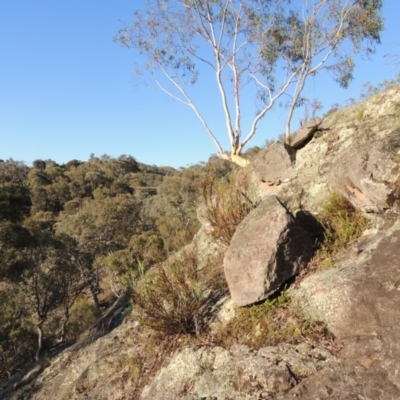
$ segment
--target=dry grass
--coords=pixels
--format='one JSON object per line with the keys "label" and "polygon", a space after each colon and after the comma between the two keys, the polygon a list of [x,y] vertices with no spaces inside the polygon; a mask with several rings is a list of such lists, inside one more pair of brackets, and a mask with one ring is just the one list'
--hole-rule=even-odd
{"label": "dry grass", "polygon": [[232,237],[235,232],[237,227],[249,212],[258,205],[253,199],[248,179],[245,175],[241,175],[240,182],[238,178],[230,177],[222,180],[215,177],[210,173],[208,178],[203,181],[203,197],[206,208],[205,217],[213,228],[212,236],[227,246],[230,244]]}
{"label": "dry grass", "polygon": [[266,300],[260,304],[238,309],[235,318],[230,321],[227,325],[221,327],[214,339],[216,342],[225,347],[229,347],[235,344],[243,344],[258,348],[266,346],[274,346],[280,343],[296,344],[306,340],[311,340],[316,342],[332,339],[324,323],[312,321],[304,317],[300,311],[292,305],[290,297],[286,291],[282,291],[279,295],[274,298]]}

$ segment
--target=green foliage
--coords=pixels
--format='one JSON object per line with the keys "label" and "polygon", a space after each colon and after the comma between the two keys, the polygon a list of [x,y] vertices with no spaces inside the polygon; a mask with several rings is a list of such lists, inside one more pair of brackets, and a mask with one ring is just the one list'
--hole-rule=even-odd
{"label": "green foliage", "polygon": [[101,271],[103,284],[103,288],[106,294],[110,292],[117,296],[117,297],[132,285],[132,280],[136,280],[140,273],[136,260],[134,259],[128,249],[112,251],[110,254],[97,256],[94,263],[95,268]]}
{"label": "green foliage", "polygon": [[359,108],[357,111],[356,116],[356,120],[360,122],[361,121],[362,121],[364,115],[365,109],[363,108]]}
{"label": "green foliage", "polygon": [[[1,266],[0,277],[4,284],[8,285],[17,297],[24,314],[28,316],[30,321],[35,324],[38,336],[37,358],[39,356],[43,346],[43,335],[49,322],[55,317],[57,313],[61,313],[60,324],[52,324],[58,328],[62,325],[62,340],[64,340],[64,333],[70,315],[69,312],[77,297],[86,290],[90,283],[89,275],[91,267],[90,261],[85,254],[76,251],[76,242],[67,237],[55,237],[51,230],[43,230],[40,226],[31,231],[15,224],[6,223],[1,225],[0,233],[0,250],[3,256],[3,262]],[[56,327],[52,332],[46,335],[50,341],[54,338]]]}
{"label": "green foliage", "polygon": [[18,224],[8,222],[0,223],[0,282],[3,280],[14,281],[18,280],[22,272],[30,266],[26,256],[29,248],[34,240],[30,232],[25,228]]}
{"label": "green foliage", "polygon": [[[176,251],[185,245],[189,243],[199,228],[199,224],[196,213],[197,208],[201,198],[201,181],[207,176],[208,166],[198,165],[194,165],[188,168],[180,170],[165,178],[163,182],[158,186],[156,195],[144,200],[142,212],[142,219],[153,224],[152,230],[156,231],[163,239],[166,251]],[[231,163],[225,162],[215,158],[211,158],[208,164],[212,165],[216,175],[223,177],[232,170]]]}
{"label": "green foliage", "polygon": [[330,336],[324,324],[312,321],[306,318],[292,305],[290,297],[286,291],[282,291],[279,295],[271,299],[267,299],[260,304],[244,307],[237,309],[235,317],[224,326],[220,328],[216,335],[215,340],[224,346],[228,347],[234,344],[243,344],[258,348],[265,346],[274,346],[280,343],[287,343],[296,344],[305,340],[319,341]]}
{"label": "green foliage", "polygon": [[0,380],[0,384],[19,370],[22,366],[33,358],[37,341],[37,337],[33,323],[29,318],[29,314],[24,308],[23,302],[14,288],[10,285],[0,284]]}
{"label": "green foliage", "polygon": [[12,159],[6,160],[7,161],[0,160],[0,183],[3,184],[7,182],[11,182],[15,184],[21,184],[25,182],[29,169],[23,162],[19,162]]}
{"label": "green foliage", "polygon": [[203,198],[205,205],[204,216],[213,229],[211,235],[220,241],[228,247],[237,227],[248,213],[258,205],[252,198],[253,197],[248,179],[245,174],[228,177],[225,179],[218,179],[211,170],[209,175],[203,182]]}
{"label": "green foliage", "polygon": [[31,207],[31,201],[29,191],[26,186],[22,184],[11,182],[6,182],[4,183],[0,183],[0,222],[5,221],[17,222],[21,222],[26,215],[29,215],[30,205]]}
{"label": "green foliage", "polygon": [[323,207],[323,211],[320,214],[319,219],[325,228],[324,239],[323,243],[315,256],[314,263],[318,264],[321,269],[333,266],[335,256],[339,252],[344,249],[358,238],[367,227],[369,223],[368,219],[358,210],[343,196],[334,192],[329,198]]}
{"label": "green foliage", "polygon": [[149,271],[136,288],[134,299],[135,305],[138,309],[140,321],[155,330],[167,335],[180,334],[199,334],[204,328],[204,319],[206,318],[207,306],[213,295],[213,285],[218,284],[214,275],[211,280],[207,268],[199,271],[198,260],[194,252],[184,252],[163,263],[159,264]]}
{"label": "green foliage", "polygon": [[144,233],[137,235],[131,237],[129,244],[129,249],[132,257],[137,267],[137,270],[142,274],[146,271],[153,265],[161,261],[166,258],[166,253],[163,239],[159,236],[155,234],[148,232],[144,232]]}
{"label": "green foliage", "polygon": [[88,301],[88,299],[84,296],[80,296],[71,308],[70,312],[71,314],[66,332],[65,340],[76,340],[79,336],[82,333],[98,320],[101,316],[102,312],[94,303]]}
{"label": "green foliage", "polygon": [[[67,212],[60,213],[59,220],[56,226],[56,232],[66,234],[74,238],[83,246],[96,252],[107,252],[121,249],[127,246],[130,237],[141,230],[139,215],[141,207],[141,203],[135,196],[127,194],[121,194],[114,197],[101,196],[94,199],[84,199],[77,210],[77,204],[68,203]],[[71,209],[76,210],[75,214]]]}

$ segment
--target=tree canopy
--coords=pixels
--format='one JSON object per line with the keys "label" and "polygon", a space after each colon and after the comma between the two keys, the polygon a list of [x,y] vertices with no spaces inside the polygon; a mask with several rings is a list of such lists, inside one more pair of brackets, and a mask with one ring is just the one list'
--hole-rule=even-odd
{"label": "tree canopy", "polygon": [[[192,109],[201,122],[217,149],[219,156],[243,164],[242,150],[255,134],[259,123],[283,95],[290,95],[286,124],[286,142],[290,144],[290,124],[294,110],[301,102],[301,94],[308,78],[322,69],[328,70],[340,85],[346,87],[351,79],[354,67],[354,54],[361,52],[370,53],[379,41],[383,24],[381,16],[382,0],[276,0],[272,1],[258,0],[151,0],[144,11],[135,11],[133,23],[120,31],[116,38],[121,44],[138,50],[141,56],[136,66],[143,79],[149,79],[161,90]],[[220,94],[220,100],[231,147],[229,156],[225,153],[216,134],[192,96],[190,89],[198,80],[200,73],[204,71],[201,66],[211,69],[215,78],[214,82]],[[245,87],[254,93],[256,107],[254,119],[247,131],[242,128],[243,92]]]}
{"label": "tree canopy", "polygon": [[168,253],[176,251],[189,243],[199,228],[196,211],[201,193],[201,181],[207,176],[210,165],[220,179],[234,169],[234,164],[213,157],[207,165],[194,165],[186,169],[177,169],[145,165],[126,155],[115,158],[105,155],[98,157],[92,155],[87,162],[72,160],[62,166],[51,160],[34,160],[32,167],[10,159],[0,163],[0,385],[28,362],[75,339],[104,312],[106,308],[132,290],[135,283],[153,266],[166,258]]}

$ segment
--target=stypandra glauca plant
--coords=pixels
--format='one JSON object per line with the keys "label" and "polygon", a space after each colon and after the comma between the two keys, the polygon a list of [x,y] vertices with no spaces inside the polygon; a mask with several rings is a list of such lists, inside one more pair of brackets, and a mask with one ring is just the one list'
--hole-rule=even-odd
{"label": "stypandra glauca plant", "polygon": [[221,291],[221,285],[215,274],[215,265],[210,269],[211,265],[199,266],[198,258],[195,251],[182,251],[169,258],[168,260],[153,267],[136,286],[134,297],[135,308],[140,322],[158,332],[168,335],[184,334],[197,335],[206,329],[205,319],[207,318],[208,306],[212,303],[217,291]]}
{"label": "stypandra glauca plant", "polygon": [[208,176],[203,182],[204,217],[212,227],[211,235],[228,247],[233,235],[241,221],[245,218],[248,213],[258,205],[251,191],[249,179],[246,173],[242,173],[220,179],[214,176],[212,169]]}

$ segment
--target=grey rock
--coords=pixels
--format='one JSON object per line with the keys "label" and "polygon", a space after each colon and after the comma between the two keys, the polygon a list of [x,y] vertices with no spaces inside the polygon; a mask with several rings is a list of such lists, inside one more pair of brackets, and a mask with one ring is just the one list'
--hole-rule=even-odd
{"label": "grey rock", "polygon": [[251,211],[238,227],[224,258],[224,270],[232,298],[237,306],[242,306],[254,303],[264,299],[276,291],[287,280],[300,272],[307,264],[313,254],[313,244],[307,232],[296,223],[293,217],[280,202],[276,197],[269,197],[255,209]]}
{"label": "grey rock", "polygon": [[398,157],[385,150],[391,139],[390,135],[383,140],[357,143],[345,152],[332,167],[330,175],[330,181],[331,187],[345,195],[356,207],[367,212],[378,212],[388,208],[400,199],[398,191],[399,174]]}
{"label": "grey rock", "polygon": [[329,366],[323,370],[303,380],[295,387],[287,393],[281,395],[277,395],[273,400],[286,400],[290,399],[309,400],[374,400],[394,400],[400,398],[400,393],[398,387],[385,379],[385,375],[367,371],[361,366],[355,368],[348,366],[344,362],[333,366]]}
{"label": "grey rock", "polygon": [[207,208],[205,204],[200,204],[197,209],[196,211],[196,215],[199,222],[201,223],[202,229],[208,233],[211,233],[213,230],[213,228],[210,222],[208,221],[207,216]]}
{"label": "grey rock", "polygon": [[293,166],[295,159],[295,151],[292,147],[280,142],[276,142],[267,148],[259,152],[252,162],[251,167],[254,171],[260,181],[268,183],[270,185],[278,185],[281,183],[284,172],[291,168]]}
{"label": "grey rock", "polygon": [[[29,372],[12,389],[6,386],[0,389],[0,398],[6,400],[19,400],[23,399],[40,400],[54,399],[61,400],[75,400],[90,399],[103,400],[107,399],[114,400],[120,400],[129,397],[135,386],[134,380],[125,378],[133,376],[135,368],[135,361],[138,357],[139,353],[133,332],[137,329],[137,322],[131,320],[122,324],[105,336],[93,340],[93,342],[84,340],[66,349],[58,355],[48,360],[43,368],[40,365]],[[37,371],[39,367],[42,370],[39,376],[32,376],[32,371]],[[124,385],[117,384],[124,381]]]}
{"label": "grey rock", "polygon": [[198,260],[198,264],[199,270],[206,266],[210,263],[217,263],[217,260],[222,259],[222,256],[225,249],[219,244],[214,239],[206,228],[201,227],[194,237],[192,241],[185,249],[187,251],[194,251],[197,256]]}
{"label": "grey rock", "polygon": [[292,141],[291,146],[295,149],[299,149],[303,147],[313,138],[314,134],[318,129],[322,121],[321,118],[314,118],[313,120],[309,121],[303,126],[297,130]]}
{"label": "grey rock", "polygon": [[212,399],[218,400],[237,399],[273,398],[280,393],[285,393],[303,379],[330,366],[336,365],[340,361],[326,350],[314,348],[310,345],[303,344],[298,346],[285,345],[278,347],[266,347],[254,352],[249,346],[235,346],[228,350],[218,347],[206,347],[198,349],[187,348],[176,354],[167,366],[163,367],[150,384],[144,389],[140,398],[142,400],[165,399],[176,399],[189,400]]}
{"label": "grey rock", "polygon": [[[400,209],[400,127],[398,115],[400,104],[400,90],[394,88],[386,92],[377,95],[359,104],[341,109],[325,117],[319,126],[320,132],[308,145],[296,151],[296,165],[282,172],[280,177],[282,184],[278,186],[270,186],[260,183],[258,194],[261,199],[275,195],[284,201],[292,212],[300,209],[309,211],[315,214],[320,212],[330,193],[339,192],[346,196],[355,206],[366,212],[382,211],[386,208]],[[359,109],[363,110],[363,120],[358,119]]]}
{"label": "grey rock", "polygon": [[344,254],[337,262],[336,268],[314,274],[306,278],[292,292],[292,296],[305,313],[314,318],[326,322],[330,330],[344,346],[340,353],[349,374],[353,374],[358,377],[353,383],[353,390],[356,384],[360,386],[361,380],[367,377],[368,397],[381,399],[400,398],[400,326],[398,322],[398,311],[400,307],[400,284],[399,271],[400,249],[400,223],[398,222],[386,232],[362,237],[360,241]]}

